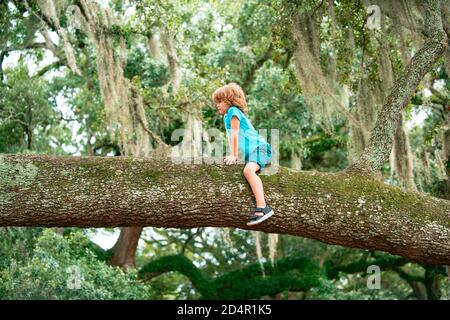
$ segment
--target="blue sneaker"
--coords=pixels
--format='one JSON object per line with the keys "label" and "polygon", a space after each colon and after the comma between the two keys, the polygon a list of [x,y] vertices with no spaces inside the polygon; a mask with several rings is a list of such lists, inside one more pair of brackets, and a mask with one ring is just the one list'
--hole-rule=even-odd
{"label": "blue sneaker", "polygon": [[254,214],[254,215],[250,217],[249,221],[247,223],[248,226],[250,226],[258,224],[264,221],[272,216],[274,212],[272,208],[267,204],[266,203],[266,207],[262,208],[255,208],[254,212],[262,212],[263,214],[264,215],[260,215]]}

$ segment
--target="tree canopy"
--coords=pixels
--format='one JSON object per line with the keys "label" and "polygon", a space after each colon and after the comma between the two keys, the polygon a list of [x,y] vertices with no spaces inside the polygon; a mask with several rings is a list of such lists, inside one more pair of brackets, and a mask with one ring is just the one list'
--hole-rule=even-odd
{"label": "tree canopy", "polygon": [[[0,3],[0,291],[1,299],[155,299],[275,299],[437,299],[450,297],[450,92],[449,6],[447,0],[401,1],[330,0],[166,1],[8,0]],[[226,145],[225,135],[214,135],[206,129],[226,130],[210,94],[230,81],[240,84],[248,97],[249,117],[257,129],[277,129],[278,135],[267,137],[277,148],[273,174],[261,175],[267,199],[276,210],[274,217],[252,229],[244,225],[255,201],[239,165],[230,167],[206,161],[225,155],[204,156],[216,138]],[[371,290],[366,279],[372,265],[381,269],[381,290]],[[116,243],[105,248],[95,239],[102,234]]]}

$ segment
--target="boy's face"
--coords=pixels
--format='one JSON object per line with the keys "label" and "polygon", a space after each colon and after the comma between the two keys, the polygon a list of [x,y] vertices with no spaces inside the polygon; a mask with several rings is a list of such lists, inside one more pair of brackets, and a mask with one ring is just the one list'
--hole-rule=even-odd
{"label": "boy's face", "polygon": [[219,103],[218,102],[217,107],[219,114],[225,114],[227,111],[230,105],[226,102],[223,101]]}

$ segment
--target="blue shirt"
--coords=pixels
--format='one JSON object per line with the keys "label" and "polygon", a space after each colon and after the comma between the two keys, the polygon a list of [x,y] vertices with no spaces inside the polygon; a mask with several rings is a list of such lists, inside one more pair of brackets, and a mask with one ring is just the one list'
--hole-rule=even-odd
{"label": "blue shirt", "polygon": [[253,152],[257,147],[263,148],[267,148],[267,150],[271,150],[271,146],[264,139],[261,135],[259,135],[245,114],[237,107],[232,105],[224,116],[224,121],[229,143],[231,149],[231,120],[233,116],[237,117],[240,121],[239,129],[238,142],[238,149],[243,152],[246,157]]}

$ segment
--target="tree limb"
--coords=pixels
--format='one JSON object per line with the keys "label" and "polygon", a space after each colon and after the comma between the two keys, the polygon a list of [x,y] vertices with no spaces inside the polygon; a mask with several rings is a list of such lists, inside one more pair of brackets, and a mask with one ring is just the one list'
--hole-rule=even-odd
{"label": "tree limb", "polygon": [[[36,78],[42,77],[43,75],[53,69],[57,69],[62,66],[65,66],[66,64],[64,61],[58,60],[45,66],[38,71],[36,73],[33,77]],[[66,120],[65,118],[64,120]],[[72,121],[74,121],[73,119]]]}
{"label": "tree limb", "polygon": [[351,273],[367,272],[367,268],[372,265],[379,266],[382,271],[386,270],[400,267],[408,263],[408,260],[402,257],[394,256],[387,256],[385,257],[381,257],[374,259],[365,259],[347,264],[337,265],[332,265],[328,266],[327,271],[327,276],[332,279],[338,277],[340,272],[343,272],[348,274]]}
{"label": "tree limb", "polygon": [[176,271],[181,273],[189,278],[193,285],[199,292],[203,299],[253,299],[268,295],[273,295],[287,290],[294,291],[305,291],[319,284],[320,272],[317,266],[307,258],[301,257],[291,257],[278,260],[273,267],[270,262],[265,263],[265,268],[266,278],[262,275],[259,263],[254,263],[237,270],[226,273],[216,278],[210,279],[187,258],[181,255],[172,255],[163,257],[150,262],[139,271],[139,276],[148,280],[156,276],[166,272]]}
{"label": "tree limb", "polygon": [[184,164],[175,159],[152,156],[148,158],[116,157],[78,157],[14,154],[0,155],[0,226],[38,226],[55,227],[60,226],[93,227],[144,226],[185,228],[210,227],[234,227],[307,237],[331,244],[385,251],[424,264],[450,265],[450,201],[432,197],[426,194],[405,192],[398,187],[386,185],[368,175],[347,172],[327,173],[312,171],[297,171],[282,167],[274,175],[261,175],[264,184],[267,201],[275,208],[275,215],[266,222],[251,228],[246,226],[247,219],[254,206],[254,199],[250,188],[242,174],[243,165],[225,166],[221,164]]}

